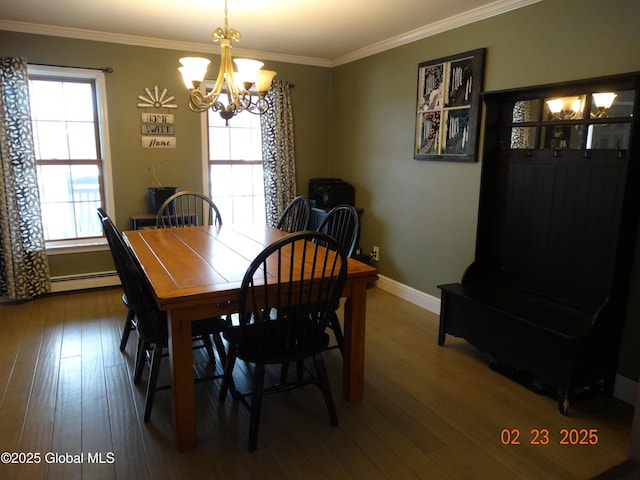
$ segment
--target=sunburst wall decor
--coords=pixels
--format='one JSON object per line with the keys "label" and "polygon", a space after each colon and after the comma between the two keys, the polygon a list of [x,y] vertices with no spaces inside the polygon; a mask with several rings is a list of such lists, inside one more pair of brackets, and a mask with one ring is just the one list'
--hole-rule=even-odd
{"label": "sunburst wall decor", "polygon": [[[141,144],[142,148],[176,148],[176,143],[174,120],[174,115],[167,113],[151,113],[147,112],[141,114]],[[168,90],[165,88],[161,90],[157,85],[152,88],[144,88],[144,95],[138,95],[138,108],[152,109],[177,109],[177,104],[173,103],[175,97],[168,94]]]}
{"label": "sunburst wall decor", "polygon": [[168,91],[165,87],[161,93],[158,86],[154,86],[152,92],[150,88],[145,88],[145,95],[139,95],[138,98],[141,101],[137,104],[138,108],[165,108],[176,109],[178,106],[174,103],[169,103],[175,101],[175,96],[166,96]]}

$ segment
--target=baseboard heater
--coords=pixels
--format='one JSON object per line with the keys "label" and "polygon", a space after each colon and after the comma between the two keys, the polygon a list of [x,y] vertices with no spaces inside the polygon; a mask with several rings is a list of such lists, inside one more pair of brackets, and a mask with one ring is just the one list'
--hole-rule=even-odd
{"label": "baseboard heater", "polygon": [[51,277],[51,293],[63,292],[86,289],[120,285],[121,283],[116,271],[99,272]]}

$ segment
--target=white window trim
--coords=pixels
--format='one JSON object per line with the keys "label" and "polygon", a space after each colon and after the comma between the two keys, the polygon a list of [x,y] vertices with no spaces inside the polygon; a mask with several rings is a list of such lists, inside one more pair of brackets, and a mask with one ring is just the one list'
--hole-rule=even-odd
{"label": "white window trim", "polygon": [[201,141],[202,163],[202,175],[203,187],[202,192],[204,192],[209,196],[211,195],[209,182],[209,160],[208,156],[209,150],[208,140],[209,142],[208,133],[208,124],[207,119],[208,111],[206,111],[201,114]]}
{"label": "white window trim", "polygon": [[[97,96],[97,107],[98,125],[101,145],[105,201],[107,211],[111,217],[115,217],[115,209],[113,195],[113,179],[108,124],[106,85],[104,72],[98,70],[64,67],[33,65],[28,65],[28,75],[44,75],[63,78],[94,79]],[[49,255],[74,253],[105,250],[109,248],[105,237],[97,237],[95,238],[48,241],[46,243],[46,250]]]}

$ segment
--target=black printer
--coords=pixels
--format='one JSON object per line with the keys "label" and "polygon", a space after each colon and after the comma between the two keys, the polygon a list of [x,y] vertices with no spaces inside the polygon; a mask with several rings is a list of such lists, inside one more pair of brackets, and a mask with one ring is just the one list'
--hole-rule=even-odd
{"label": "black printer", "polygon": [[338,178],[314,178],[309,181],[309,193],[308,197],[312,207],[324,209],[329,209],[342,204],[346,204],[354,206],[355,198],[355,191],[353,185]]}

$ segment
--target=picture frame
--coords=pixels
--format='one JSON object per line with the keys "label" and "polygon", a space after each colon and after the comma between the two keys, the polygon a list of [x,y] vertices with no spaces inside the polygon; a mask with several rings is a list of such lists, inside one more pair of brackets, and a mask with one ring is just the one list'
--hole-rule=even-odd
{"label": "picture frame", "polygon": [[477,148],[481,105],[480,100],[480,93],[482,89],[485,49],[477,49],[455,55],[420,63],[418,70],[414,155],[414,159],[421,160],[472,162],[477,161]]}

